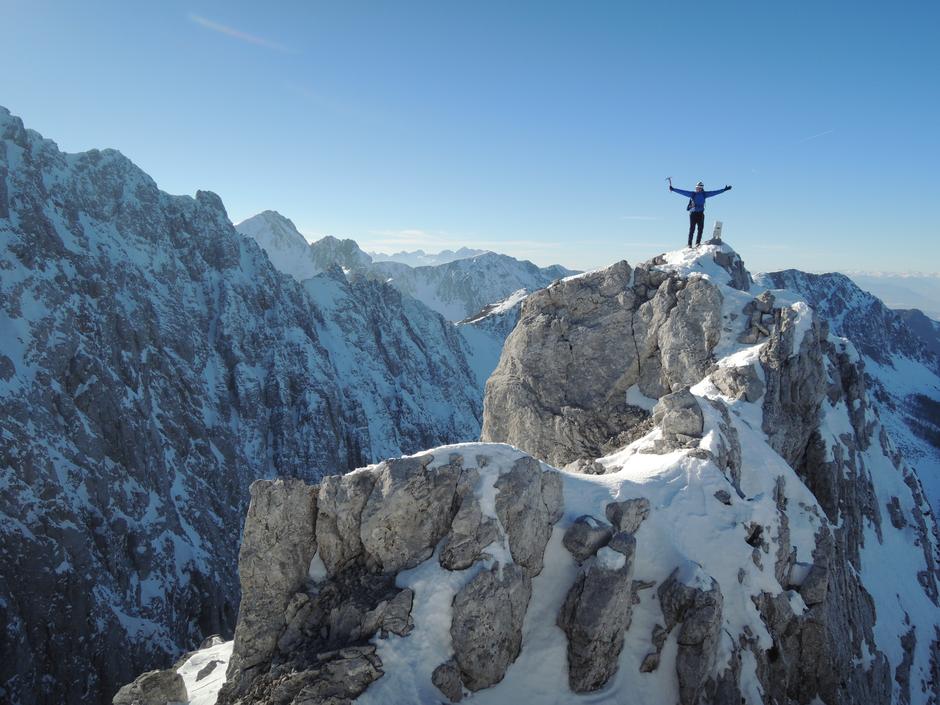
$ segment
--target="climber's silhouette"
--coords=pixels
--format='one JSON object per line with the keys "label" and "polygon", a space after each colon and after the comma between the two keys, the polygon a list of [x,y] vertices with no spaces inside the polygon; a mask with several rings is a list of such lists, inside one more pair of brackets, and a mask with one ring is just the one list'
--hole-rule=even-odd
{"label": "climber's silhouette", "polygon": [[692,247],[693,232],[697,226],[698,231],[697,235],[696,246],[700,245],[704,226],[704,208],[706,199],[720,194],[731,189],[731,185],[726,185],[724,189],[712,191],[705,191],[703,183],[701,181],[697,183],[694,192],[673,188],[670,180],[669,191],[686,196],[690,199],[687,209],[690,216],[690,224],[688,236],[688,247]]}

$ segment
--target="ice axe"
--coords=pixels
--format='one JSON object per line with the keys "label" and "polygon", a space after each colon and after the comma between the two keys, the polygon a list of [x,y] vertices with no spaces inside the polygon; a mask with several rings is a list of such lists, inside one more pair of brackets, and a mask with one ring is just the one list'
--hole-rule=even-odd
{"label": "ice axe", "polygon": [[671,175],[670,177],[666,177],[666,179],[665,179],[668,183],[670,188],[672,188],[672,186]]}

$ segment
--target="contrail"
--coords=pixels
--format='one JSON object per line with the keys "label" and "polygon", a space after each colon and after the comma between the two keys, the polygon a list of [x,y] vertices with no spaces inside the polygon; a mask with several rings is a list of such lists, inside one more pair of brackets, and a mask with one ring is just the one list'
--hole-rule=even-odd
{"label": "contrail", "polygon": [[267,40],[261,37],[249,34],[228,26],[213,21],[195,14],[189,14],[187,19],[207,29],[239,40],[245,42],[290,54],[295,53],[293,50],[281,44]]}
{"label": "contrail", "polygon": [[834,129],[830,129],[823,132],[816,134],[810,136],[797,141],[792,144],[795,146],[810,141],[829,134],[834,132]]}

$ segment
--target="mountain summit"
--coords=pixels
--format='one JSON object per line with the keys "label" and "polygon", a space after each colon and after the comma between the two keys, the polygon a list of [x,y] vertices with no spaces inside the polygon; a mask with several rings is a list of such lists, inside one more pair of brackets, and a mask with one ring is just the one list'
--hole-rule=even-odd
{"label": "mountain summit", "polygon": [[[896,449],[869,394],[859,353],[793,292],[757,288],[734,250],[722,243],[666,254],[634,267],[626,262],[563,280],[527,297],[486,390],[483,443],[444,446],[319,482],[255,482],[240,557],[243,598],[234,644],[210,651],[221,661],[210,684],[221,705],[259,703],[514,702],[573,703],[581,696],[645,704],[930,703],[940,697],[937,527],[916,475]],[[166,676],[189,689],[210,652],[199,652]]]}

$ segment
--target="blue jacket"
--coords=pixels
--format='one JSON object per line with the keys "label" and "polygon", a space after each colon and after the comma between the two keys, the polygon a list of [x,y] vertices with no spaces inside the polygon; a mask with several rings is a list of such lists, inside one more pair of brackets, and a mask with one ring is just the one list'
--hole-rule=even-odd
{"label": "blue jacket", "polygon": [[728,188],[712,191],[703,191],[699,192],[682,190],[677,188],[671,188],[672,191],[692,199],[694,206],[691,212],[704,212],[705,203],[705,199],[724,193]]}

